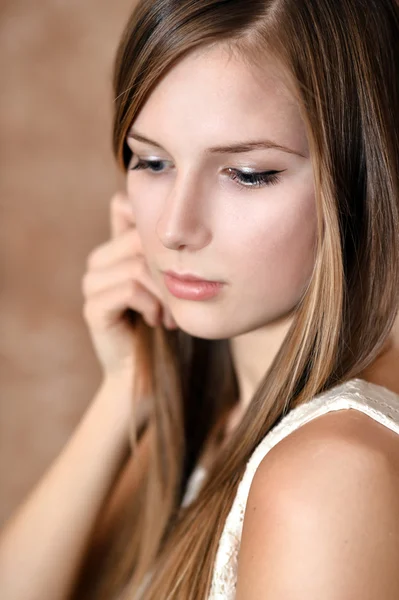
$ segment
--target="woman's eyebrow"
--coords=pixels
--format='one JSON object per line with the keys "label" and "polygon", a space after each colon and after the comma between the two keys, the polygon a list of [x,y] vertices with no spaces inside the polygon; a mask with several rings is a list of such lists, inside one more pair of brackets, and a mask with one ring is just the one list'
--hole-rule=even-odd
{"label": "woman's eyebrow", "polygon": [[[305,155],[297,151],[277,143],[271,140],[261,140],[255,141],[240,142],[223,146],[217,146],[211,147],[206,150],[206,153],[214,154],[237,153],[249,152],[258,149],[274,149],[306,158]],[[132,129],[128,132],[127,137],[145,143],[149,144],[162,150],[165,150],[160,144],[140,134]]]}

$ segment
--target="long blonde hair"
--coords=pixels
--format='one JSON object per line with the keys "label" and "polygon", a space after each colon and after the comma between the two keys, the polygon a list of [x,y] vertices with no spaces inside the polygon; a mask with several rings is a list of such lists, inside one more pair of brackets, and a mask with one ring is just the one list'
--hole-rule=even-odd
{"label": "long blonde hair", "polygon": [[290,410],[324,390],[359,374],[377,356],[397,314],[399,285],[398,186],[399,148],[397,118],[399,111],[399,11],[395,0],[170,0],[139,0],[124,32],[116,57],[114,80],[115,103],[113,147],[117,161],[125,172],[132,154],[124,139],[131,124],[160,79],[193,49],[222,43],[253,65],[261,66],[266,53],[277,58],[288,74],[307,129],[314,172],[318,220],[317,256],[310,284],[296,310],[293,323],[271,367],[266,372],[243,419],[217,455],[198,498],[186,508],[180,506],[186,483],[204,444],[237,402],[237,381],[227,340],[203,340],[179,331],[148,327],[139,315],[135,315],[138,375],[136,393],[151,397],[153,435],[146,474],[129,507],[118,536],[101,566],[96,564],[91,578],[83,573],[79,593],[86,599],[134,598],[147,571],[154,574],[144,596],[145,600],[204,600],[208,595],[219,538],[249,457],[265,435]]}

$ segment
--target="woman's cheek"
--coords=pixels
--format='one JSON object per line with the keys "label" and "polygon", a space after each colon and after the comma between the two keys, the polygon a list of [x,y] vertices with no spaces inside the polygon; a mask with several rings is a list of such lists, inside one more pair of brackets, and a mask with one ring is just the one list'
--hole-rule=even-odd
{"label": "woman's cheek", "polygon": [[[296,202],[291,201],[289,211],[285,202],[281,202],[278,210],[269,212],[264,219],[258,222],[256,230],[252,230],[251,235],[241,248],[246,247],[248,251],[245,262],[248,266],[247,272],[249,279],[262,278],[266,287],[275,286],[275,289],[294,297],[306,284],[313,269],[314,261],[314,253],[317,231],[317,223],[314,199],[312,193],[308,193],[301,198],[296,198]],[[241,263],[244,258],[241,253]],[[236,259],[240,262],[238,254]]]}

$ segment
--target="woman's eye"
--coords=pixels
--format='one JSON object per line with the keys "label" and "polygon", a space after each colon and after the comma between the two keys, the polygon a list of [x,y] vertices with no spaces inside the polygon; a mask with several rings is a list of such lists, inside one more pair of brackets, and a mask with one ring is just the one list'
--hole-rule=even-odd
{"label": "woman's eye", "polygon": [[162,172],[164,166],[167,161],[157,160],[150,160],[138,159],[138,162],[134,166],[130,167],[130,170],[145,170],[147,169],[154,173]]}
{"label": "woman's eye", "polygon": [[244,187],[253,188],[257,188],[262,187],[268,185],[276,185],[280,180],[278,174],[284,172],[273,170],[269,171],[257,172],[246,172],[235,169],[230,168],[226,170],[230,173],[231,179],[236,182],[240,185]]}
{"label": "woman's eye", "polygon": [[[258,188],[279,183],[280,179],[278,175],[281,171],[274,170],[259,172],[247,172],[237,169],[229,168],[227,170],[231,179],[239,184],[240,186],[250,188]],[[137,162],[132,166],[128,168],[133,171],[144,170],[148,170],[152,173],[162,173],[165,169],[165,165],[169,162],[159,159],[157,160],[141,159],[136,156]]]}

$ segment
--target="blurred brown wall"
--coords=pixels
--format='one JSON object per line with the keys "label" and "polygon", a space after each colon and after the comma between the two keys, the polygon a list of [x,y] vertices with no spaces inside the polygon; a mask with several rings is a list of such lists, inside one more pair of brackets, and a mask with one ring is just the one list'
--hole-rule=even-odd
{"label": "blurred brown wall", "polygon": [[120,0],[114,3],[104,0],[42,0],[36,3],[25,0],[2,0],[0,8],[0,63],[1,75],[0,110],[0,282],[0,524],[31,488],[66,442],[97,387],[100,374],[81,314],[82,304],[80,285],[88,252],[108,237],[108,205],[112,193],[124,183],[111,154],[112,64],[119,37],[133,6],[133,0]]}

